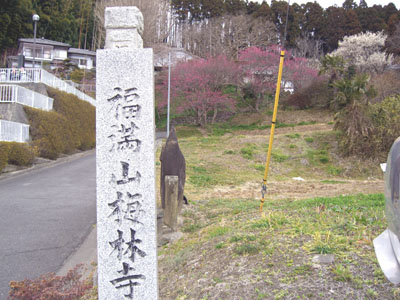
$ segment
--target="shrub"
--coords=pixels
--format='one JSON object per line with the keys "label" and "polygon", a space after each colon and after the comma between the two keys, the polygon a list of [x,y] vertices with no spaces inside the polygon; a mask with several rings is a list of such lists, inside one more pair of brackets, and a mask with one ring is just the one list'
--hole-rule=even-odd
{"label": "shrub", "polygon": [[84,76],[84,70],[82,69],[77,68],[71,72],[70,76],[72,81],[78,83],[80,83],[82,80]]}
{"label": "shrub", "polygon": [[0,172],[2,171],[7,164],[8,160],[8,143],[2,142],[0,142]]}
{"label": "shrub", "polygon": [[73,95],[50,88],[48,90],[49,97],[53,97],[55,101],[54,106],[54,110],[62,115],[66,118],[69,131],[73,139],[73,148],[77,148],[81,150],[87,150],[93,148],[95,145],[95,132],[96,128],[95,126],[96,120],[95,111],[95,107],[85,101],[79,99]]}
{"label": "shrub", "polygon": [[297,91],[288,97],[284,104],[290,106],[295,107],[299,109],[303,109],[315,107],[322,108],[327,108],[330,102],[333,97],[333,92],[328,86],[328,78],[322,77],[312,82],[310,85],[309,85]]}
{"label": "shrub", "polygon": [[335,123],[343,126],[346,119],[346,128],[352,125],[351,131],[345,131],[341,127],[340,143],[345,154],[355,154],[367,157],[375,157],[384,159],[394,141],[400,134],[400,116],[398,112],[400,111],[400,95],[388,97],[381,102],[373,105],[365,106],[355,103],[347,110],[346,115],[342,116],[340,123]]}
{"label": "shrub", "polygon": [[34,146],[36,146],[40,156],[52,159],[56,159],[61,153],[72,153],[75,149],[86,150],[95,147],[95,108],[87,102],[80,100],[73,95],[50,88],[48,88],[49,97],[54,98],[54,111],[47,112],[32,108],[24,107],[26,113],[30,123],[30,131]]}
{"label": "shrub", "polygon": [[27,166],[32,164],[34,160],[35,156],[35,149],[27,144],[13,142],[9,144],[8,163],[13,164],[20,166]]}
{"label": "shrub", "polygon": [[377,153],[382,152],[386,153],[389,151],[392,144],[400,135],[400,95],[385,98],[382,102],[376,104],[371,107],[370,116],[373,126],[374,126],[373,135],[369,142],[373,144],[374,152]]}
{"label": "shrub", "polygon": [[68,126],[65,118],[61,115],[53,111],[47,112],[28,107],[23,107],[26,113],[30,124],[30,132],[33,143],[38,149],[40,156],[55,160],[61,153],[69,153],[68,140],[71,140],[69,135],[67,139],[68,131]]}
{"label": "shrub", "polygon": [[400,76],[399,72],[393,71],[388,71],[383,73],[375,74],[371,77],[371,83],[374,87],[378,96],[373,100],[376,102],[382,101],[387,97],[395,95],[400,93]]}
{"label": "shrub", "polygon": [[12,281],[10,283],[10,289],[9,298],[12,300],[78,300],[91,288],[91,284],[80,281],[81,277],[79,265],[68,272],[66,276],[57,276],[53,273],[50,273],[33,280],[26,279],[20,282]]}

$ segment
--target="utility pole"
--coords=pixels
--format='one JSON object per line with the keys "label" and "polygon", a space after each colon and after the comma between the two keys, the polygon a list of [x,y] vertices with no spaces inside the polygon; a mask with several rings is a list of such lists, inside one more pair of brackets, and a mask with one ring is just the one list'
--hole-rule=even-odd
{"label": "utility pole", "polygon": [[36,50],[36,35],[37,27],[37,23],[40,19],[39,15],[35,14],[32,17],[33,22],[34,20],[34,41],[33,58],[33,63],[32,67],[35,68],[35,64]]}
{"label": "utility pole", "polygon": [[171,66],[171,52],[169,52],[168,59],[168,98],[167,115],[167,137],[169,136],[170,128],[170,90]]}

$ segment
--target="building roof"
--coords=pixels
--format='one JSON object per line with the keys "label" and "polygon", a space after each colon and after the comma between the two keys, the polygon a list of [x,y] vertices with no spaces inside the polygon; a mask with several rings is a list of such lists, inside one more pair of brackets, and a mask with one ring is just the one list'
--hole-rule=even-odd
{"label": "building roof", "polygon": [[200,58],[194,55],[193,55],[181,48],[171,48],[165,47],[165,48],[158,52],[154,54],[154,64],[156,67],[160,67],[167,66],[169,58],[168,60],[169,53],[171,53],[171,65],[175,65],[180,62],[185,61],[196,59]]}
{"label": "building roof", "polygon": [[[57,42],[59,41],[54,41],[42,38],[36,38],[36,44],[40,44],[56,46],[67,47],[71,47],[71,45],[65,43]],[[20,42],[34,43],[35,42],[33,38],[20,38],[19,41]]]}
{"label": "building roof", "polygon": [[92,56],[96,56],[96,52],[84,49],[74,48],[70,48],[68,51],[69,53],[76,54],[88,55]]}

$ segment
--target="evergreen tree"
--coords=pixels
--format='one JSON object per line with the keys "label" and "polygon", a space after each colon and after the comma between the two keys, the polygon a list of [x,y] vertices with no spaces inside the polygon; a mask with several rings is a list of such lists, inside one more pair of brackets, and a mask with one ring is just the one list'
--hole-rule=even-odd
{"label": "evergreen tree", "polygon": [[346,20],[344,28],[344,32],[346,36],[349,36],[354,35],[361,32],[361,25],[358,19],[358,17],[355,11],[353,10],[347,10],[346,13]]}
{"label": "evergreen tree", "polygon": [[228,14],[230,14],[235,15],[240,14],[246,10],[246,3],[242,0],[225,0],[225,9]]}
{"label": "evergreen tree", "polygon": [[400,22],[398,22],[396,26],[394,31],[388,36],[385,42],[385,48],[387,52],[392,54],[396,56],[400,56]]}
{"label": "evergreen tree", "polygon": [[32,5],[30,0],[0,0],[0,51],[2,52],[6,49],[15,47],[17,43],[18,38],[25,37],[33,36],[32,15]]}
{"label": "evergreen tree", "polygon": [[346,23],[346,17],[345,10],[342,8],[331,6],[325,12],[325,16],[324,27],[322,30],[322,39],[325,43],[324,44],[324,53],[328,53],[336,49],[338,45],[338,41],[342,39],[345,35],[345,31],[344,26]]}
{"label": "evergreen tree", "polygon": [[352,10],[357,8],[357,5],[354,0],[345,0],[342,5],[342,7],[346,10]]}
{"label": "evergreen tree", "polygon": [[310,36],[316,39],[321,39],[322,30],[324,26],[324,12],[322,7],[316,2],[307,2],[303,7],[303,14],[305,15],[305,19],[304,23],[302,27],[305,36]]}
{"label": "evergreen tree", "polygon": [[254,16],[257,17],[262,17],[267,19],[268,20],[273,21],[273,14],[271,9],[269,5],[265,2],[263,2],[254,13]]}

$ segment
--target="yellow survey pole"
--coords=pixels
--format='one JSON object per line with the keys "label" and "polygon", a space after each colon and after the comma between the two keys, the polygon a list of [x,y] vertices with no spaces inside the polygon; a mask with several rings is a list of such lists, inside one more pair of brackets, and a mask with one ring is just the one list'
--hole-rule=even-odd
{"label": "yellow survey pole", "polygon": [[272,120],[268,150],[265,168],[264,176],[263,180],[261,194],[262,192],[262,197],[260,207],[260,212],[262,212],[263,206],[265,200],[265,196],[267,189],[267,180],[270,162],[272,150],[272,146],[273,142],[275,128],[277,113],[279,99],[281,82],[282,78],[282,74],[285,52],[286,51],[281,51],[280,58],[280,62],[277,82],[277,86],[276,90],[274,108]]}

